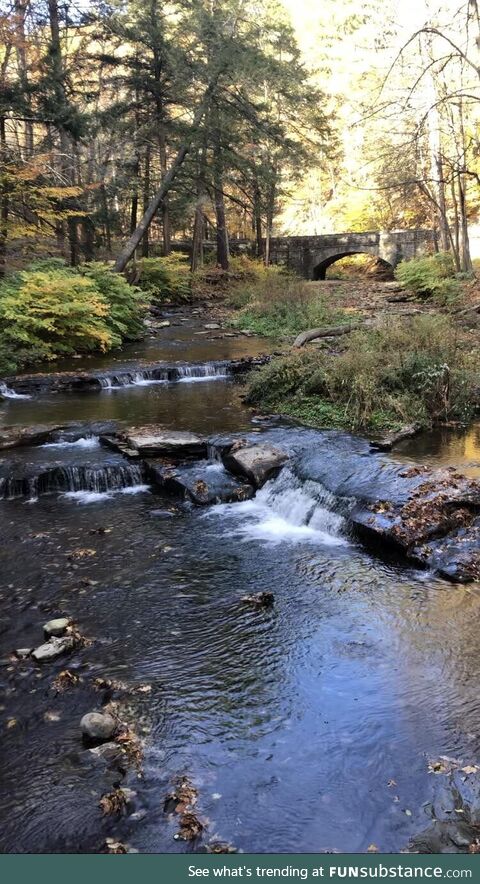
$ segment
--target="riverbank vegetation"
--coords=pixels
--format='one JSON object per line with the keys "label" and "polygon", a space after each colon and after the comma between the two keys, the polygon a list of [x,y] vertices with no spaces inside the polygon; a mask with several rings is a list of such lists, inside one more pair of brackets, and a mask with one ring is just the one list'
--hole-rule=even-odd
{"label": "riverbank vegetation", "polygon": [[434,421],[456,420],[467,423],[480,406],[480,375],[475,354],[471,352],[449,316],[413,316],[393,322],[386,319],[378,327],[355,330],[345,337],[338,349],[311,347],[306,351],[295,352],[275,360],[250,378],[246,398],[249,403],[289,415],[316,426],[345,428],[353,431],[391,429],[413,421],[427,427]]}

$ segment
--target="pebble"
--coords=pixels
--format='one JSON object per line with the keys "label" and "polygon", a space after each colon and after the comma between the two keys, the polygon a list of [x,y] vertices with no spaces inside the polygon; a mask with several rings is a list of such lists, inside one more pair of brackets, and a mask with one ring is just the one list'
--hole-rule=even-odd
{"label": "pebble", "polygon": [[68,618],[63,617],[59,618],[53,619],[44,624],[43,629],[44,632],[47,637],[57,637],[62,636],[65,632],[70,622]]}

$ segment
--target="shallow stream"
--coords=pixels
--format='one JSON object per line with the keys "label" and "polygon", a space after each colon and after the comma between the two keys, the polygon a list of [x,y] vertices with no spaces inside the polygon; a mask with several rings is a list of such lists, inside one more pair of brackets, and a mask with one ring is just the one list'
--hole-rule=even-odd
{"label": "shallow stream", "polygon": [[[349,537],[338,506],[318,483],[299,481],[288,467],[251,501],[202,509],[154,493],[143,480],[0,501],[1,539],[2,673],[4,677],[1,822],[0,849],[7,852],[86,852],[102,850],[106,836],[115,836],[141,852],[197,851],[213,840],[225,841],[246,852],[365,851],[374,843],[381,851],[397,851],[428,824],[432,785],[427,761],[442,754],[470,761],[480,758],[479,638],[480,586],[454,586],[368,553]],[[131,424],[151,423],[208,434],[262,431],[262,423],[240,402],[241,387],[230,378],[205,376],[169,383],[144,383],[87,394],[64,393],[7,401],[1,413],[3,425],[117,418]],[[142,778],[131,773],[129,784],[137,793],[135,817],[101,817],[98,773],[85,763],[79,728],[80,717],[96,705],[89,684],[95,676],[148,687],[128,700],[145,752]],[[207,342],[199,318],[182,323],[177,315],[155,340],[122,357],[120,365],[162,359],[204,363],[264,352],[266,342],[251,338],[221,338]],[[394,455],[400,460],[454,464],[473,475],[480,475],[479,429],[469,433],[414,440]],[[62,613],[72,616],[93,644],[41,668],[30,662],[12,662],[12,650],[41,644],[43,622]],[[202,838],[189,844],[175,839],[179,821],[164,812],[164,800],[177,776],[187,776],[199,790],[196,810],[206,826]],[[96,464],[112,455],[90,439],[15,452],[19,461]],[[293,427],[265,431],[294,450],[298,440],[315,448],[315,437]],[[269,611],[252,610],[240,602],[245,593],[274,591],[276,604]],[[84,679],[65,694],[52,690],[52,680],[67,666]],[[106,359],[93,366],[108,373],[112,363]]]}

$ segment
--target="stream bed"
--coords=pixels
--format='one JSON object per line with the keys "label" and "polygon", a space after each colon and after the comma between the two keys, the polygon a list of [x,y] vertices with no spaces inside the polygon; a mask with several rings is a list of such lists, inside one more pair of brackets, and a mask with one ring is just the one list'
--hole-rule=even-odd
{"label": "stream bed", "polygon": [[[443,755],[473,763],[480,757],[479,585],[455,586],[386,556],[371,555],[351,537],[332,496],[315,482],[302,482],[288,466],[249,501],[203,508],[166,496],[137,473],[118,483],[77,484],[59,493],[32,493],[0,501],[1,637],[2,679],[4,683],[0,849],[4,852],[99,852],[110,836],[141,852],[196,852],[219,840],[246,852],[363,852],[373,845],[383,852],[399,851],[430,824],[433,778],[428,762]],[[172,383],[138,382],[93,393],[55,393],[6,400],[1,413],[2,425],[118,420],[134,425],[158,423],[168,428],[206,434],[247,433],[270,438],[290,449],[315,447],[316,432],[261,421],[241,401],[242,388],[232,377],[190,373]],[[97,802],[116,783],[86,761],[79,727],[80,717],[106,700],[91,687],[96,677],[141,688],[128,696],[129,713],[143,744],[142,773],[131,770],[126,781],[136,793],[134,813],[104,817]],[[154,360],[206,365],[265,352],[265,340],[239,337],[207,340],[200,318],[175,314],[170,328],[118,359],[54,366],[54,370],[112,371]],[[454,465],[472,477],[480,476],[480,430],[475,427],[466,434],[437,434],[406,443],[391,457],[401,462]],[[99,447],[97,439],[85,437],[3,452],[5,459],[34,471],[36,461],[75,469],[78,463],[104,472],[117,456]],[[67,615],[93,643],[43,666],[11,657],[14,649],[37,647],[46,620]],[[177,778],[187,777],[199,794],[195,810],[205,826],[200,837],[188,843],[177,839],[178,819],[165,810],[165,800]],[[243,595],[273,591],[275,606],[260,611],[242,604]],[[63,693],[51,686],[65,668],[79,675],[79,684]],[[208,469],[223,469],[214,459]]]}

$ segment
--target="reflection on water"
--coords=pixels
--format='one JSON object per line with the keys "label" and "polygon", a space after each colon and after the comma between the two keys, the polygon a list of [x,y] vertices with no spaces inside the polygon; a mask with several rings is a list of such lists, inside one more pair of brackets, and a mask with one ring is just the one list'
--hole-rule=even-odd
{"label": "reflection on water", "polygon": [[[365,851],[373,841],[384,852],[401,850],[412,835],[428,825],[425,807],[433,790],[426,759],[442,754],[472,760],[480,754],[479,644],[480,586],[450,586],[425,574],[374,559],[350,540],[327,492],[317,482],[301,482],[287,469],[249,502],[204,511],[166,498],[138,482],[112,492],[99,490],[41,497],[30,507],[20,500],[0,502],[2,643],[6,698],[1,720],[4,726],[0,848],[6,851],[98,851],[111,832],[144,853],[192,850],[173,838],[178,826],[162,812],[173,777],[187,774],[199,789],[198,812],[207,823],[206,840],[220,838],[247,852]],[[60,395],[7,404],[5,423],[119,418],[133,424],[157,421],[171,427],[207,432],[251,429],[251,416],[240,400],[241,387],[229,380],[202,383],[143,386],[90,395]],[[97,676],[150,686],[150,693],[133,695],[129,702],[145,746],[145,777],[129,781],[138,793],[140,820],[101,818],[98,776],[85,762],[79,735],[79,718],[100,702],[89,683]],[[42,640],[42,623],[59,614],[71,615],[94,644],[45,667],[10,662],[11,649],[37,646]],[[474,468],[479,458],[479,427],[465,435],[437,433],[411,441],[394,458]],[[20,464],[49,461],[95,463],[112,455],[86,441],[18,453]],[[242,604],[242,595],[272,590],[276,604],[266,612]],[[51,689],[54,676],[67,667],[82,677],[78,685],[63,694]]]}
{"label": "reflection on water", "polygon": [[438,427],[429,432],[407,441],[398,446],[395,450],[395,459],[407,462],[424,462],[434,467],[454,466],[461,472],[474,478],[480,478],[480,424],[477,423],[467,430],[442,428]]}

